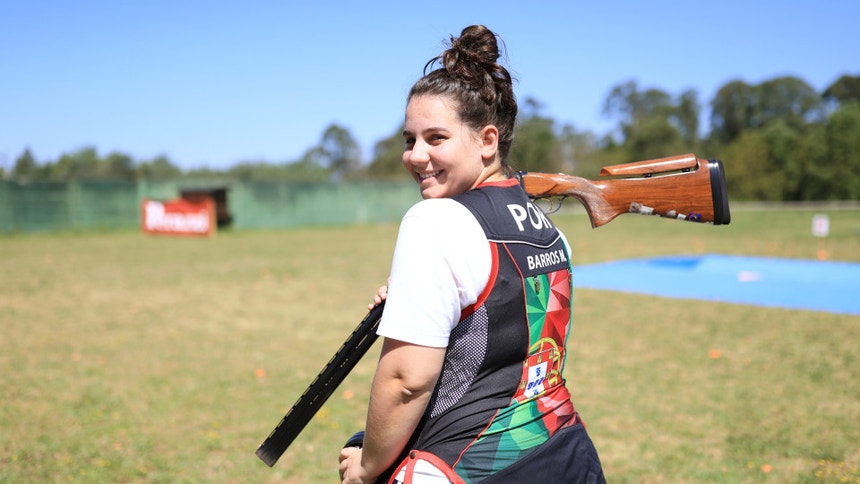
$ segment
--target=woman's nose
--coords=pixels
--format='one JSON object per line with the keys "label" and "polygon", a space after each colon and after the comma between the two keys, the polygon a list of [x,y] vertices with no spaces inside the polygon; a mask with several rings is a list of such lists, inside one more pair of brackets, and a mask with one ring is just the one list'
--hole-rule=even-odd
{"label": "woman's nose", "polygon": [[419,141],[414,144],[411,149],[408,153],[408,161],[412,163],[425,163],[429,161],[429,156],[428,147],[426,144]]}

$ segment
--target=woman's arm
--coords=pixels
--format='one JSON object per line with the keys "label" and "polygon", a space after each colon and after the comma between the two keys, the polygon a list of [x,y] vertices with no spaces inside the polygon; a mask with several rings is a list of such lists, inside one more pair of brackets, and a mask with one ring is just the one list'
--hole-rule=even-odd
{"label": "woman's arm", "polygon": [[384,338],[383,347],[371,391],[363,449],[344,448],[340,455],[340,470],[344,483],[369,483],[393,464],[412,436],[426,408],[442,369],[449,333],[459,320],[461,308],[474,303],[486,285],[491,268],[491,251],[482,227],[466,207],[450,199],[431,199],[421,201],[410,209],[401,223],[392,263],[390,279],[391,287],[382,285],[369,308],[386,300],[386,308],[376,333]]}
{"label": "woman's arm", "polygon": [[441,371],[446,349],[422,346],[386,338],[372,385],[363,447],[361,451],[346,449],[342,452],[340,469],[343,482],[368,483],[372,481],[393,464],[408,442],[425,410]]}

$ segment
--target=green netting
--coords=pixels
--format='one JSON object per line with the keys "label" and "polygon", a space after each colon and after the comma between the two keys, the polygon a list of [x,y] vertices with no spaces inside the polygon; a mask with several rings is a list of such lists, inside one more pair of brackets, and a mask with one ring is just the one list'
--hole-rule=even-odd
{"label": "green netting", "polygon": [[324,185],[255,183],[235,186],[230,190],[229,201],[235,220],[236,227],[251,228],[285,227],[358,223],[398,220],[408,207],[418,199],[418,192],[413,184],[354,184]]}
{"label": "green netting", "polygon": [[16,231],[30,232],[35,231],[94,228],[129,227],[135,225],[135,221],[139,214],[137,207],[137,189],[134,183],[113,183],[91,182],[57,183],[44,182],[23,184],[4,182],[0,184],[0,230],[5,232]]}
{"label": "green netting", "polygon": [[277,183],[252,183],[160,182],[144,181],[136,183],[124,182],[19,183],[2,181],[0,185],[0,232],[25,232],[82,229],[128,229],[140,226],[140,205],[143,198],[170,200],[179,198],[183,191],[192,189],[225,188],[227,195],[225,210],[229,212],[232,227],[258,229],[396,221],[420,198],[413,183],[386,183],[382,182],[327,184]]}

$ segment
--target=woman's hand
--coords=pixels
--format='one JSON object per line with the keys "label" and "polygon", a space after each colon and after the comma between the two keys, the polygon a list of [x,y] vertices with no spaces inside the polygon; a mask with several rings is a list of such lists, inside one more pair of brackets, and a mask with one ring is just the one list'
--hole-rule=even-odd
{"label": "woman's hand", "polygon": [[376,306],[382,303],[387,297],[388,284],[380,286],[376,295],[375,295],[373,300],[374,302],[368,305],[368,310],[372,310]]}
{"label": "woman's hand", "polygon": [[341,450],[339,457],[339,474],[343,484],[363,484],[372,482],[366,475],[361,463],[362,455],[362,449],[357,447],[348,447]]}

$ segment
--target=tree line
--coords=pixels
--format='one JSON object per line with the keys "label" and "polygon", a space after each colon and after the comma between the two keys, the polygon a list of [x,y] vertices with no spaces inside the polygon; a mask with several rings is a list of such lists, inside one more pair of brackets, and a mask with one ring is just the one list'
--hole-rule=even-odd
{"label": "tree line", "polygon": [[[599,134],[557,121],[543,114],[543,105],[535,97],[521,100],[519,117],[509,163],[518,170],[568,173],[594,179],[602,166],[692,152],[703,158],[720,158],[725,163],[729,193],[733,199],[775,201],[860,199],[860,76],[843,75],[820,93],[799,77],[781,76],[754,85],[737,79],[722,86],[704,108],[697,92],[692,89],[674,95],[658,88],[644,88],[633,80],[612,87],[603,104],[604,115],[616,123],[609,133]],[[286,162],[241,161],[223,170],[200,168],[184,170],[165,155],[147,160],[136,160],[126,153],[114,152],[101,156],[93,146],[59,156],[59,160],[38,162],[27,148],[16,160],[13,168],[2,176],[15,181],[134,180],[193,179],[251,181],[337,182],[349,180],[406,180],[408,176],[400,164],[403,148],[402,127],[374,144],[371,160],[363,160],[360,146],[347,128],[333,123],[324,130],[317,144],[308,149],[299,159]],[[710,127],[704,134],[699,121],[707,117]]]}

